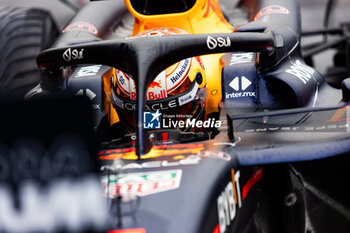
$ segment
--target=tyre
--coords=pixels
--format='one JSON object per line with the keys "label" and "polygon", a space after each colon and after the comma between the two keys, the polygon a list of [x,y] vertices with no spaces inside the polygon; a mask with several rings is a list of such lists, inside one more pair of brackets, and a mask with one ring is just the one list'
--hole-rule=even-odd
{"label": "tyre", "polygon": [[50,46],[54,41],[58,34],[58,29],[49,13],[42,10],[36,9],[4,8],[0,8],[0,98],[8,98],[12,97],[21,98],[32,88],[36,86],[40,82],[42,74],[36,63],[36,58],[39,53]]}

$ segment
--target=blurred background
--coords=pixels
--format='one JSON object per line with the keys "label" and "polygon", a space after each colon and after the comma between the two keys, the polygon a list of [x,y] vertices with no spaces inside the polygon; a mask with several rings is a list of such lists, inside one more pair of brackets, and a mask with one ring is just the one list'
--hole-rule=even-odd
{"label": "blurred background", "polygon": [[[327,3],[330,1],[326,0],[298,0],[301,10],[301,16],[302,30],[305,31],[319,29],[323,28],[325,18]],[[335,0],[334,10],[330,16],[329,24],[329,28],[339,27],[341,23],[350,23],[350,0]],[[332,59],[336,52],[334,48],[321,53],[315,56],[314,60],[314,64],[317,70],[322,73],[326,73],[327,69],[331,66],[333,66],[333,59]],[[302,45],[318,41],[322,41],[323,38],[319,36],[317,37],[303,38],[302,41]]]}

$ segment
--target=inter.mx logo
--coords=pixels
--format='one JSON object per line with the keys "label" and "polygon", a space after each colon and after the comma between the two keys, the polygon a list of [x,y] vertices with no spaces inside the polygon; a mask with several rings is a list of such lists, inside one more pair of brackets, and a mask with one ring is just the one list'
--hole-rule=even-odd
{"label": "inter.mx logo", "polygon": [[[241,79],[239,77],[235,77],[230,83],[229,86],[235,90],[236,91],[240,91],[240,90],[244,91],[251,85],[251,81],[249,80],[244,76],[242,76]],[[241,87],[240,89],[240,85],[241,83]]]}
{"label": "inter.mx logo", "polygon": [[158,109],[156,112],[144,112],[144,129],[160,129],[161,127],[161,114]]}
{"label": "inter.mx logo", "polygon": [[256,92],[252,92],[246,91],[247,88],[251,86],[252,82],[247,78],[244,76],[240,77],[235,77],[229,84],[229,86],[236,92],[232,93],[226,93],[226,99],[238,98],[243,97],[255,97]]}

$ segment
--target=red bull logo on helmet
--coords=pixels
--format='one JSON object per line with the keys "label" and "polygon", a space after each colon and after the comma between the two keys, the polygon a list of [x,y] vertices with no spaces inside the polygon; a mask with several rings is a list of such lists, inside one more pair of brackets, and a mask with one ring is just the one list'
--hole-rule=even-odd
{"label": "red bull logo on helmet", "polygon": [[157,88],[155,87],[162,88],[161,83],[160,82],[152,81],[152,82],[149,87],[149,89],[152,88]]}
{"label": "red bull logo on helmet", "polygon": [[[158,100],[163,99],[168,97],[167,91],[165,83],[165,72],[163,71],[158,75],[154,81],[152,81],[152,82],[148,88],[146,95],[146,100]],[[135,83],[131,78],[130,81],[130,86],[131,100],[136,100],[136,90]]]}

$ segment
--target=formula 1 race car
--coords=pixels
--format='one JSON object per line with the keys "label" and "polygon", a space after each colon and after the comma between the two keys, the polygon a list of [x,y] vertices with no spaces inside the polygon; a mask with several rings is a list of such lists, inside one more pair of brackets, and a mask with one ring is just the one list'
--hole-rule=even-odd
{"label": "formula 1 race car", "polygon": [[[85,2],[61,1],[76,11],[57,36],[52,26],[58,21],[43,10],[3,8],[0,23],[3,27],[2,48],[13,60],[2,57],[4,74],[0,78],[4,102],[0,105],[5,110],[0,117],[0,232],[108,232],[121,233],[206,232],[210,233],[243,232],[348,232],[350,228],[349,196],[347,166],[350,149],[350,137],[347,113],[350,99],[349,58],[348,25],[301,33],[299,5],[293,0],[243,0],[222,11],[217,0],[176,0],[168,2],[157,0],[123,0]],[[17,70],[10,65],[15,61],[32,61],[29,56],[22,56],[22,48],[32,48],[35,42],[15,34],[27,30],[29,35],[42,38],[41,47],[53,40],[54,44],[39,54],[36,61],[42,73]],[[325,77],[313,67],[313,55],[329,48],[338,48],[332,75]],[[328,40],[301,47],[301,36],[324,35],[338,35],[335,41]],[[336,1],[330,0],[325,15],[329,15]],[[28,75],[27,82],[17,82],[24,74]],[[18,95],[24,95],[25,102],[18,102]],[[17,91],[16,96],[9,102],[10,95]],[[33,31],[29,29],[34,25],[41,25]]]}

